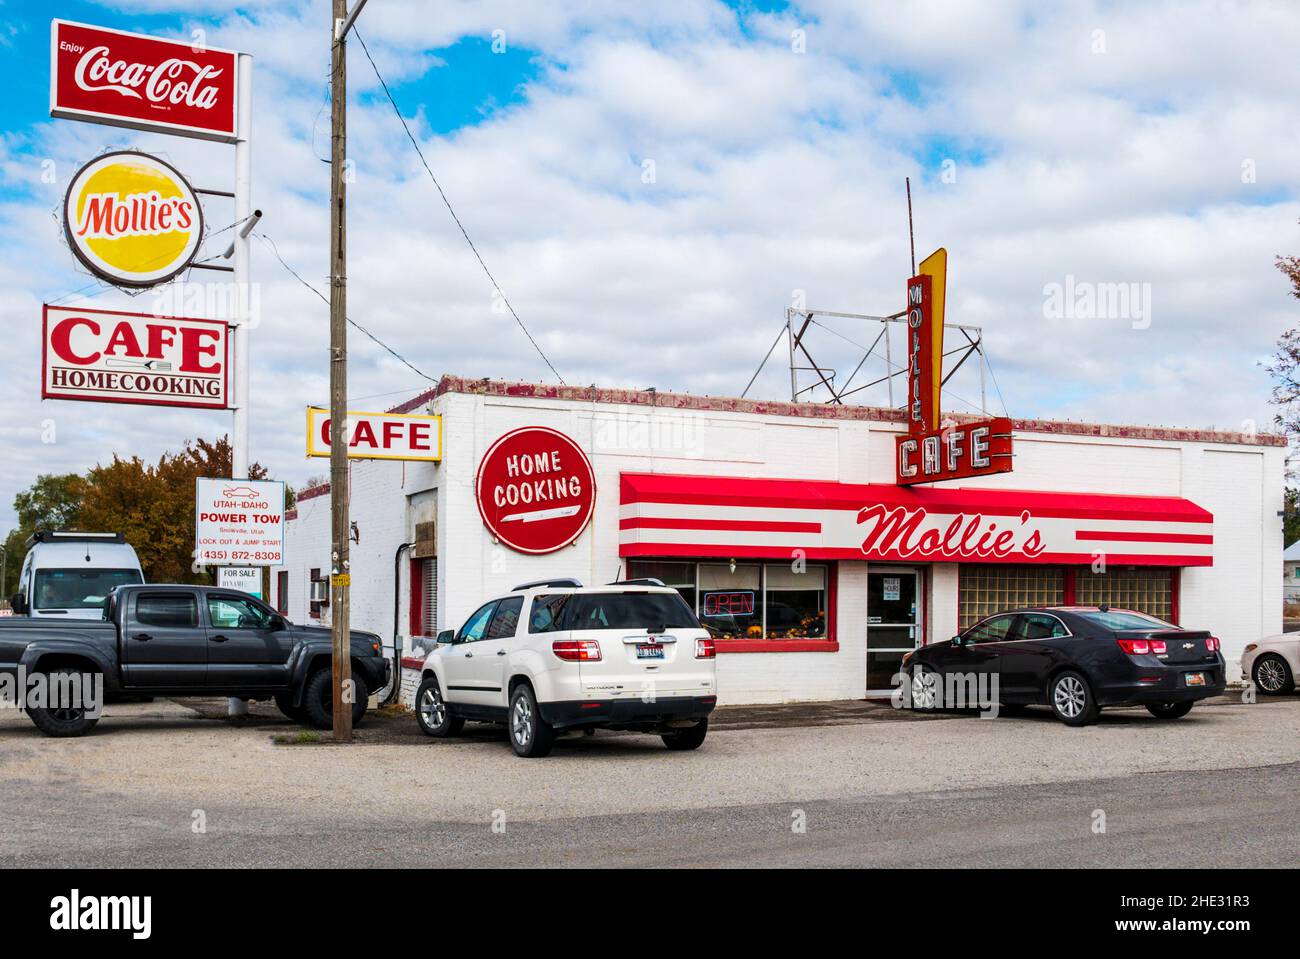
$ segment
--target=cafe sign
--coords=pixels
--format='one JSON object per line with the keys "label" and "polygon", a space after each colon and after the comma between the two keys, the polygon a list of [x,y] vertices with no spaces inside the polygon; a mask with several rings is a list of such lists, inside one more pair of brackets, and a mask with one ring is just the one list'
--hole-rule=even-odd
{"label": "cafe sign", "polygon": [[230,389],[228,324],[224,321],[45,305],[43,314],[42,399],[72,400],[218,409],[227,409]]}
{"label": "cafe sign", "polygon": [[[438,462],[442,459],[441,438],[441,415],[348,412],[344,429],[348,437],[348,459],[379,459]],[[307,411],[307,456],[312,457],[329,457],[331,448],[331,418],[328,410],[310,406]]]}
{"label": "cafe sign", "polygon": [[67,242],[78,260],[96,276],[121,287],[148,287],[170,280],[191,265],[203,236],[203,213],[193,188],[179,171],[159,158],[136,151],[118,151],[99,156],[82,167],[72,179],[64,199],[64,226]]}
{"label": "cafe sign", "polygon": [[908,396],[906,410],[907,433],[896,438],[896,483],[903,486],[1006,472],[1012,470],[1012,421],[1005,417],[962,423],[941,420],[941,393],[947,253],[942,247],[921,262],[917,275],[908,279],[907,287]]}

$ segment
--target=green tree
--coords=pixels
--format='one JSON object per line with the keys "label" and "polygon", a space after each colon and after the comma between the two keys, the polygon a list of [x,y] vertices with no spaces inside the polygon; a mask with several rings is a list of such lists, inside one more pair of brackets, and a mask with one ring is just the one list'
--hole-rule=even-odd
{"label": "green tree", "polygon": [[76,527],[85,480],[76,473],[40,475],[32,486],[15,496],[14,505],[19,524],[6,536],[4,543],[5,556],[3,580],[0,584],[0,597],[6,598],[16,592],[19,573],[27,552],[26,541],[37,529],[63,529]]}

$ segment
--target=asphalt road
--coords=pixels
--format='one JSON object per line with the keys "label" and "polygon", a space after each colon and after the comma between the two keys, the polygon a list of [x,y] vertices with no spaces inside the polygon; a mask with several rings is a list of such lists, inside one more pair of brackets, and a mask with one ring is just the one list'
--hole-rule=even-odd
{"label": "asphalt road", "polygon": [[1136,711],[1114,711],[1095,727],[1072,731],[1042,716],[986,721],[963,715],[937,721],[871,720],[839,725],[743,728],[714,732],[698,753],[672,755],[650,737],[602,735],[561,744],[549,761],[517,761],[498,734],[485,728],[452,745],[384,735],[386,724],[401,733],[407,717],[377,717],[368,744],[278,746],[274,738],[297,730],[267,715],[234,726],[171,703],[112,707],[96,735],[78,741],[51,741],[28,734],[20,717],[0,716],[0,807],[5,813],[0,865],[133,866],[962,866],[1293,866],[1300,858],[1296,792],[1300,784],[1300,701],[1299,697],[1252,706],[1225,704],[1198,707],[1188,719],[1164,724]]}

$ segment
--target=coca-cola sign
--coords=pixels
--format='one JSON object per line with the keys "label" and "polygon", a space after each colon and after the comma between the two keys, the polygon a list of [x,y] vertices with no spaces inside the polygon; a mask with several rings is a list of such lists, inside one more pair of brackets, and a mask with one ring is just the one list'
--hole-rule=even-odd
{"label": "coca-cola sign", "polygon": [[238,138],[236,115],[237,53],[59,20],[51,24],[51,116],[81,120],[231,142]]}

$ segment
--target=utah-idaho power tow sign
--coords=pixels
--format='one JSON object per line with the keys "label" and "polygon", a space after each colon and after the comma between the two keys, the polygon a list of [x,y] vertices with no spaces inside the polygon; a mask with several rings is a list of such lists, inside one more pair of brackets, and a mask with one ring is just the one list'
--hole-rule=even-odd
{"label": "utah-idaho power tow sign", "polygon": [[501,436],[482,457],[476,480],[476,498],[485,526],[501,543],[518,552],[537,554],[554,552],[573,542],[588,524],[594,508],[595,477],[588,457],[570,437],[546,427],[523,427]]}
{"label": "utah-idaho power tow sign", "polygon": [[194,258],[203,235],[202,209],[190,184],[173,166],[157,158],[134,150],[104,154],[82,167],[71,181],[64,202],[64,223],[67,240],[78,260],[95,275],[118,286],[146,287],[167,281],[186,269]]}

